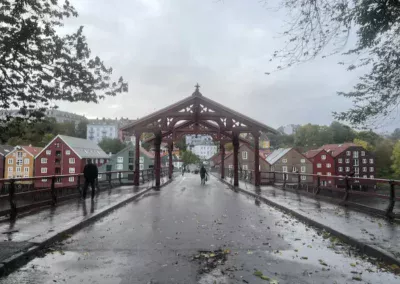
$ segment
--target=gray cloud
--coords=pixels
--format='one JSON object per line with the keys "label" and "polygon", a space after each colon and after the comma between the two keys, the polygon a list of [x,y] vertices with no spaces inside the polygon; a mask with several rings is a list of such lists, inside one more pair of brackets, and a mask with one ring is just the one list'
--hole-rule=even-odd
{"label": "gray cloud", "polygon": [[106,99],[97,105],[60,103],[60,108],[94,117],[98,116],[138,118],[149,113],[190,95],[193,91],[196,82],[200,82],[202,94],[206,96],[274,127],[291,123],[310,123],[329,124],[332,120],[331,112],[345,110],[351,105],[349,101],[336,95],[336,91],[349,89],[356,81],[358,74],[346,72],[343,67],[336,64],[340,58],[331,58],[324,60],[318,60],[267,76],[263,73],[274,69],[277,63],[268,62],[272,52],[283,45],[283,39],[277,35],[282,31],[284,13],[267,9],[257,1],[232,0],[226,1],[204,0],[71,0],[81,15],[76,19],[67,20],[66,29],[71,30],[83,24],[93,54],[98,55],[110,66],[114,67],[114,74],[123,76],[129,83],[129,93]]}

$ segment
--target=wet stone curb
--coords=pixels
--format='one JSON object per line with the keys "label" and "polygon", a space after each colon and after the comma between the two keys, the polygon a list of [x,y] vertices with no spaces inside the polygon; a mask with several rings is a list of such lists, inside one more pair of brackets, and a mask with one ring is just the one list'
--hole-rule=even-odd
{"label": "wet stone curb", "polygon": [[219,180],[229,186],[232,190],[236,192],[238,191],[255,198],[263,202],[279,209],[284,212],[289,213],[297,218],[302,221],[314,227],[324,230],[333,235],[339,238],[350,245],[356,247],[360,251],[368,256],[376,258],[390,265],[395,264],[400,266],[400,259],[397,258],[392,254],[377,247],[372,245],[366,244],[350,236],[344,234],[332,228],[314,220],[306,216],[273,201],[263,196],[242,188],[233,186],[232,184],[223,179],[217,178]]}
{"label": "wet stone curb", "polygon": [[[40,251],[58,241],[64,240],[66,236],[74,233],[109,214],[111,212],[123,206],[140,197],[149,191],[153,190],[159,190],[159,188],[153,187],[155,186],[151,186],[126,199],[97,212],[97,213],[92,215],[88,218],[70,226],[70,227],[61,231],[56,232],[47,238],[40,242],[32,242],[32,246],[25,250],[17,253],[8,258],[0,263],[0,277],[6,276],[17,269],[21,267],[37,256]],[[161,188],[167,185],[173,181],[173,178],[160,185]]]}

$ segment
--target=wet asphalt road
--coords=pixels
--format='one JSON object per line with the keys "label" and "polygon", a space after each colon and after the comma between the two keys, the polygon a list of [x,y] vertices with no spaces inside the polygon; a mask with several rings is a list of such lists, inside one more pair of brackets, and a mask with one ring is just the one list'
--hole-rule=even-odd
{"label": "wet asphalt road", "polygon": [[[211,283],[278,283],[323,283],[400,283],[400,278],[385,268],[379,268],[364,257],[359,255],[335,238],[306,226],[292,217],[264,204],[260,204],[253,199],[234,192],[212,177],[205,187],[200,186],[200,177],[187,173],[185,177],[180,177],[160,191],[154,191],[118,210],[53,247],[41,257],[37,257],[19,270],[0,280],[0,283]],[[198,251],[213,251],[219,249],[224,250],[226,261],[213,261],[214,255],[206,252],[202,254]],[[219,264],[211,268],[206,262]],[[209,268],[212,272],[203,272]]]}

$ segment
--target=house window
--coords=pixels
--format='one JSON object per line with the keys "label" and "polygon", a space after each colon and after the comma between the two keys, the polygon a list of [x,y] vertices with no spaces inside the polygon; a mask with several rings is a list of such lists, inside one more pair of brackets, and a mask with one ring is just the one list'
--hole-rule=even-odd
{"label": "house window", "polygon": [[306,180],[306,176],[302,175],[301,178],[301,180],[305,181]]}
{"label": "house window", "polygon": [[117,164],[116,167],[117,170],[122,170],[123,168],[123,164]]}
{"label": "house window", "polygon": [[358,158],[359,156],[359,155],[358,151],[354,151],[353,154],[353,158]]}
{"label": "house window", "polygon": [[326,174],[327,176],[331,176],[331,172],[327,172]]}
{"label": "house window", "polygon": [[370,178],[373,179],[374,177],[374,175],[370,175]]}
{"label": "house window", "polygon": [[74,182],[74,177],[69,177],[68,181],[69,179],[69,182]]}
{"label": "house window", "polygon": [[117,177],[119,178],[123,178],[123,173],[117,173]]}
{"label": "house window", "polygon": [[366,164],[367,163],[367,159],[362,159],[363,164]]}
{"label": "house window", "polygon": [[353,162],[354,162],[354,166],[359,166],[359,159],[354,159]]}
{"label": "house window", "polygon": [[8,164],[13,164],[13,159],[11,158],[8,159]]}
{"label": "house window", "polygon": [[168,167],[169,166],[169,162],[166,162],[166,166]]}
{"label": "house window", "polygon": [[371,158],[370,160],[369,158],[369,163],[372,164],[373,164],[374,160]]}
{"label": "house window", "polygon": [[292,172],[297,172],[297,167],[293,166],[292,168]]}
{"label": "house window", "polygon": [[321,172],[317,172],[317,175],[322,175],[322,173]]}
{"label": "house window", "polygon": [[287,172],[287,166],[282,166],[282,170],[283,172]]}
{"label": "house window", "polygon": [[361,151],[361,156],[365,156],[365,151]]}
{"label": "house window", "polygon": [[46,155],[51,155],[51,150],[46,150]]}
{"label": "house window", "polygon": [[248,165],[243,165],[243,170],[248,170]]}
{"label": "house window", "polygon": [[326,160],[326,155],[321,155],[321,159],[324,160]]}
{"label": "house window", "polygon": [[144,170],[144,164],[140,164],[139,167],[140,170]]}
{"label": "house window", "polygon": [[41,158],[41,162],[42,164],[46,164],[47,162],[47,158]]}
{"label": "house window", "polygon": [[246,160],[248,157],[248,155],[247,151],[243,151],[242,154],[242,159]]}
{"label": "house window", "polygon": [[23,165],[23,159],[17,159],[16,165],[19,166]]}
{"label": "house window", "polygon": [[17,156],[18,158],[22,158],[23,157],[23,153],[21,152],[17,152]]}
{"label": "house window", "polygon": [[287,159],[282,159],[282,163],[287,163]]}
{"label": "house window", "polygon": [[13,167],[8,167],[8,172],[10,173],[11,172],[12,174],[13,170]]}
{"label": "house window", "polygon": [[47,182],[47,179],[42,179],[41,181],[43,182]]}
{"label": "house window", "polygon": [[339,167],[338,170],[340,172],[344,171],[343,170],[343,167]]}
{"label": "house window", "polygon": [[70,174],[74,174],[75,172],[75,168],[69,168],[69,172]]}
{"label": "house window", "polygon": [[29,173],[29,167],[24,167],[24,171],[25,173]]}
{"label": "house window", "polygon": [[27,165],[29,164],[29,159],[27,158],[24,159],[24,164]]}
{"label": "house window", "polygon": [[70,155],[71,151],[70,153],[70,150],[66,150],[65,153],[66,155]]}
{"label": "house window", "polygon": [[338,161],[338,163],[343,163],[343,159],[341,158],[339,158]]}
{"label": "house window", "polygon": [[369,170],[371,172],[375,171],[374,170],[374,167],[370,167]]}
{"label": "house window", "polygon": [[305,163],[305,159],[301,159],[300,161],[301,163]]}
{"label": "house window", "polygon": [[133,157],[134,155],[134,151],[129,151],[128,153],[129,157]]}
{"label": "house window", "polygon": [[41,168],[41,173],[47,173],[47,168]]}
{"label": "house window", "polygon": [[351,156],[351,151],[346,151],[346,155],[349,156]]}
{"label": "house window", "polygon": [[345,161],[347,164],[350,163],[350,159],[346,159]]}
{"label": "house window", "polygon": [[21,167],[16,167],[16,171],[17,173],[21,172]]}
{"label": "house window", "polygon": [[69,164],[75,164],[75,158],[69,158]]}
{"label": "house window", "polygon": [[229,169],[233,169],[233,165],[229,165],[228,167]]}
{"label": "house window", "polygon": [[359,173],[359,169],[357,166],[355,169],[354,167],[355,173],[357,176]]}
{"label": "house window", "polygon": [[363,171],[366,172],[367,172],[367,167],[363,167]]}
{"label": "house window", "polygon": [[368,176],[367,175],[363,175],[363,178],[368,178]]}
{"label": "house window", "polygon": [[55,147],[58,148],[60,148],[60,143],[58,141],[56,144],[55,142]]}
{"label": "house window", "polygon": [[327,168],[331,168],[331,164],[329,163],[327,163],[326,166]]}
{"label": "house window", "polygon": [[346,167],[346,172],[350,172],[350,167]]}
{"label": "house window", "polygon": [[104,163],[104,159],[101,159],[100,162],[102,165]]}
{"label": "house window", "polygon": [[123,163],[123,157],[117,157],[117,163]]}
{"label": "house window", "polygon": [[302,173],[306,172],[306,167],[305,166],[301,166],[301,171]]}
{"label": "house window", "polygon": [[317,168],[321,168],[322,167],[321,163],[318,163],[317,166]]}

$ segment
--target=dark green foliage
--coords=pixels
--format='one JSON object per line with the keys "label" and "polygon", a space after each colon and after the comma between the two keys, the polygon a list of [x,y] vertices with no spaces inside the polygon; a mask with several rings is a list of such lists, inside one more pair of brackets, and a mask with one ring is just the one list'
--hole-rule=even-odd
{"label": "dark green foliage", "polygon": [[[379,1],[373,0],[317,0],[281,0],[282,7],[290,12],[289,26],[285,33],[287,44],[284,49],[275,51],[272,58],[280,60],[283,58],[286,62],[280,69],[313,59],[318,56],[324,57],[337,53],[342,53],[345,47],[344,55],[354,55],[346,70],[353,70],[361,67],[369,70],[360,79],[351,92],[339,92],[339,95],[347,97],[353,101],[354,106],[346,112],[333,113],[337,119],[348,121],[358,127],[380,123],[389,115],[397,115],[396,111],[400,102],[400,76],[398,72],[400,65],[400,1],[396,0]],[[357,41],[354,46],[347,47],[349,34],[352,30],[356,31]],[[276,5],[271,0],[271,4]]]}
{"label": "dark green foliage", "polygon": [[181,159],[183,163],[183,164],[187,165],[194,164],[198,164],[200,162],[200,158],[196,155],[190,151],[183,151],[181,155]]}
{"label": "dark green foliage", "polygon": [[81,101],[86,102],[97,102],[107,96],[114,96],[118,93],[126,92],[128,87],[121,77],[116,83],[111,79],[112,69],[105,66],[100,58],[91,56],[82,27],[72,34],[61,35],[57,32],[63,24],[63,19],[77,16],[77,12],[67,1],[45,0],[28,1],[24,0],[0,0],[0,108],[7,109],[11,107],[20,109],[20,113],[29,117],[40,118],[44,116],[43,111],[50,106],[50,103],[61,100],[73,102]]}
{"label": "dark green foliage", "polygon": [[114,154],[120,151],[126,147],[128,146],[122,142],[118,139],[105,138],[97,145],[99,145],[101,149],[107,153],[112,153]]}

